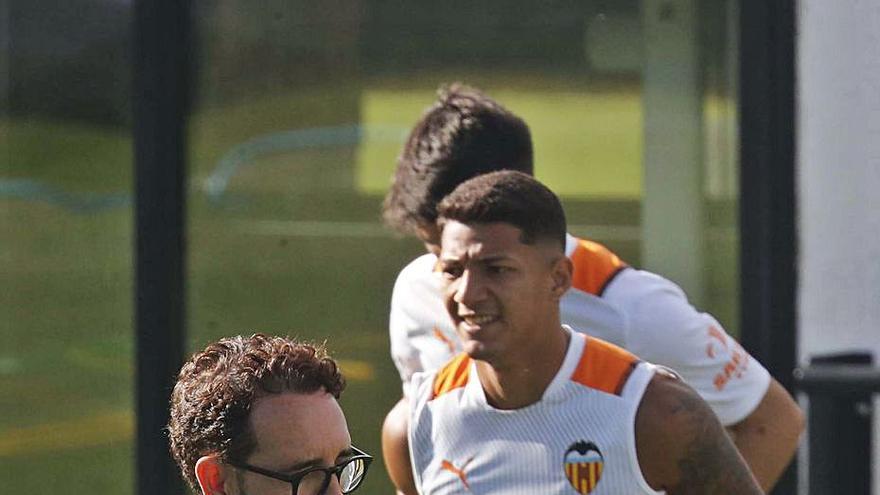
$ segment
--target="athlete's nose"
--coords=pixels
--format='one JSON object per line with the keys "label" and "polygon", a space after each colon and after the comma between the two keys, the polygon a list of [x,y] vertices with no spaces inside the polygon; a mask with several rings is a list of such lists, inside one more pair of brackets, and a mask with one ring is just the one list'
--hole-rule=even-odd
{"label": "athlete's nose", "polygon": [[465,270],[461,277],[456,281],[454,289],[453,300],[460,305],[471,308],[484,297],[484,287],[480,276],[471,270]]}

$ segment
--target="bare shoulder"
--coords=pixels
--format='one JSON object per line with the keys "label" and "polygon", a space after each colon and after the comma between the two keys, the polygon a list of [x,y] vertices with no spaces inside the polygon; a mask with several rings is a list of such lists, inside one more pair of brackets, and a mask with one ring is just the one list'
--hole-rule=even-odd
{"label": "bare shoulder", "polygon": [[759,494],[763,493],[726,432],[710,408],[690,387],[670,373],[660,371],[653,377],[645,392],[636,416],[636,439],[638,459],[645,479],[654,489],[666,491],[669,495],[726,494]]}
{"label": "bare shoulder", "polygon": [[395,486],[398,494],[416,494],[415,482],[411,467],[408,446],[409,405],[407,399],[401,399],[391,410],[386,417],[382,430],[382,450],[387,472]]}

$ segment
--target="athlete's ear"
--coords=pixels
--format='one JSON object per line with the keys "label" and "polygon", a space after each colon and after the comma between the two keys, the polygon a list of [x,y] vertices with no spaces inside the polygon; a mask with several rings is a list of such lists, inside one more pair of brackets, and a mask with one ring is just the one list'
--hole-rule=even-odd
{"label": "athlete's ear", "polygon": [[203,495],[226,495],[225,488],[225,473],[219,458],[215,455],[208,455],[198,459],[195,466],[195,474]]}
{"label": "athlete's ear", "polygon": [[551,275],[553,283],[551,290],[556,298],[561,298],[566,291],[571,287],[573,274],[573,265],[570,259],[566,256],[562,256],[554,262]]}

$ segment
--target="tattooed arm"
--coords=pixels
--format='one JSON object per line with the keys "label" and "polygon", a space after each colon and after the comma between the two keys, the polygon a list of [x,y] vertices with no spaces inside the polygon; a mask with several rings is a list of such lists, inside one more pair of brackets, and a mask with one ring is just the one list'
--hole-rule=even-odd
{"label": "tattooed arm", "polygon": [[693,390],[678,379],[664,373],[657,373],[647,388],[636,416],[636,441],[638,458],[644,477],[651,487],[657,490],[664,490],[670,495],[762,494],[761,488],[717,418],[708,406]]}

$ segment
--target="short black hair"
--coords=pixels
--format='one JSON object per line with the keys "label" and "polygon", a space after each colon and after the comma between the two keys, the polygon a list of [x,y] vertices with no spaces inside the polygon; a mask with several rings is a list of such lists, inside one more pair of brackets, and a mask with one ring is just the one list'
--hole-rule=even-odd
{"label": "short black hair", "polygon": [[533,175],[533,151],[530,131],[525,122],[479,90],[459,83],[439,89],[437,99],[412,129],[399,158],[392,185],[383,203],[383,219],[388,226],[404,234],[416,234],[420,228],[433,225],[437,217],[436,205],[459,184],[475,176],[499,170],[514,170]]}
{"label": "short black hair", "polygon": [[563,208],[558,198],[551,190],[529,175],[514,171],[500,171],[477,176],[459,185],[455,190],[442,200],[438,207],[438,225],[442,227],[447,221],[455,221],[466,224],[482,224],[500,222],[511,224],[522,231],[521,241],[526,244],[533,244],[541,239],[557,243],[564,252],[566,240],[566,221]]}

